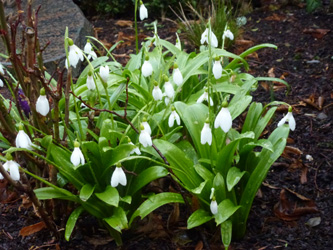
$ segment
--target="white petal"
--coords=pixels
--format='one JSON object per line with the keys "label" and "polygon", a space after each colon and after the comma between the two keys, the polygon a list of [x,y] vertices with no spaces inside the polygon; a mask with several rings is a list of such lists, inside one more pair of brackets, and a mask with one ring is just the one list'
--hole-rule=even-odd
{"label": "white petal", "polygon": [[211,213],[214,215],[218,213],[218,206],[216,200],[213,201],[212,199],[210,206]]}
{"label": "white petal", "polygon": [[234,38],[234,35],[233,34],[230,30],[226,30],[223,35],[223,38],[227,37],[228,38],[231,40],[235,39]]}
{"label": "white petal", "polygon": [[101,66],[100,69],[100,75],[102,79],[105,83],[107,83],[109,76],[109,69],[108,65],[104,66]]}
{"label": "white petal", "polygon": [[162,99],[163,95],[161,90],[158,86],[154,86],[154,88],[152,92],[153,97],[155,101],[163,100]]}
{"label": "white petal", "polygon": [[142,130],[139,136],[139,141],[144,147],[151,146],[152,146],[152,141],[150,135],[146,130]]}
{"label": "white petal", "polygon": [[3,87],[4,85],[3,81],[0,79],[0,87]]}
{"label": "white petal", "polygon": [[139,9],[140,15],[140,19],[141,21],[145,19],[146,18],[148,18],[148,13],[147,8],[143,5],[145,4],[141,4],[140,7],[140,11]]}
{"label": "white petal", "polygon": [[212,199],[214,195],[215,191],[215,188],[212,187],[211,190],[210,199]]}
{"label": "white petal", "polygon": [[211,128],[210,128],[208,123],[205,123],[203,128],[201,132],[201,144],[205,145],[207,142],[210,146],[212,142],[212,135]]}
{"label": "white petal", "polygon": [[178,114],[177,115],[176,111],[174,111],[174,116],[176,120],[178,126],[179,124],[180,126],[180,118]]}
{"label": "white petal", "polygon": [[214,123],[214,127],[216,128],[221,127],[222,130],[226,133],[229,131],[232,126],[232,118],[230,113],[228,109],[229,108],[222,108],[218,115],[217,115]]}
{"label": "white petal", "polygon": [[40,95],[37,100],[36,105],[36,111],[42,115],[45,116],[49,113],[50,109],[49,103],[46,96],[44,95]]}
{"label": "white petal", "polygon": [[0,73],[4,75],[5,73],[3,67],[3,66],[0,62]]}
{"label": "white petal", "polygon": [[207,92],[205,92],[198,98],[197,103],[201,103],[205,100],[207,100],[207,96],[206,98]]}
{"label": "white petal", "polygon": [[122,168],[117,166],[113,173],[111,179],[111,185],[112,187],[116,187],[120,184],[124,186],[126,186],[127,182],[126,176]]}
{"label": "white petal", "polygon": [[24,148],[30,150],[32,150],[32,146],[31,148],[32,143],[29,137],[23,130],[19,130],[19,131],[16,137],[15,144],[16,142],[16,147],[19,148]]}
{"label": "white petal", "polygon": [[143,127],[144,125],[144,130],[148,132],[149,135],[151,135],[151,128],[149,124],[147,123],[149,122],[142,122]]}
{"label": "white petal", "polygon": [[222,66],[220,61],[215,61],[215,62],[213,66],[213,71],[212,69],[215,79],[217,79],[221,78],[222,74]]}
{"label": "white petal", "polygon": [[291,130],[294,131],[296,127],[296,122],[292,114],[292,112],[288,112],[288,123]]}
{"label": "white petal", "polygon": [[88,74],[86,84],[88,89],[91,90],[95,90],[96,87],[95,84],[93,77],[94,76],[89,76]]}
{"label": "white petal", "polygon": [[173,87],[171,83],[170,82],[166,82],[164,85],[165,92],[169,99],[170,98],[172,99],[174,96],[175,92]]}
{"label": "white petal", "polygon": [[72,154],[70,159],[72,163],[75,167],[81,164],[85,164],[85,160],[83,155],[79,147],[75,147]]}
{"label": "white petal", "polygon": [[279,122],[277,126],[279,127],[280,126],[286,123],[286,122],[288,118],[288,114],[284,116]]}
{"label": "white petal", "polygon": [[218,48],[218,41],[216,36],[211,30],[211,39],[210,37],[211,41],[211,46],[216,48],[217,46]]}
{"label": "white petal", "polygon": [[153,69],[151,63],[149,61],[145,61],[143,65],[142,66],[142,73],[144,77],[147,77],[151,75],[153,71]]}
{"label": "white petal", "polygon": [[208,44],[208,29],[207,27],[203,33],[202,33],[200,42],[202,43],[200,44],[204,44],[206,41]]}
{"label": "white petal", "polygon": [[183,77],[181,71],[180,72],[179,68],[176,68],[173,73],[173,80],[177,86],[180,86],[183,82]]}
{"label": "white petal", "polygon": [[9,169],[10,175],[13,180],[18,181],[20,178],[19,168],[19,164],[14,161],[10,160],[12,161],[9,161]]}
{"label": "white petal", "polygon": [[85,46],[84,47],[84,51],[86,54],[90,54],[91,50],[92,52],[92,47],[91,43],[87,42]]}
{"label": "white petal", "polygon": [[170,98],[166,96],[164,102],[165,100],[165,104],[168,105],[171,99]]}

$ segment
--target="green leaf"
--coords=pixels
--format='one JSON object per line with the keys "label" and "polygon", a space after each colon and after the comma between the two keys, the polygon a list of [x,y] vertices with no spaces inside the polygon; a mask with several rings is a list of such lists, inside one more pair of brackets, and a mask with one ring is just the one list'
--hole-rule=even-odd
{"label": "green leaf", "polygon": [[226,250],[228,250],[228,248],[231,242],[232,236],[232,222],[231,220],[227,220],[221,224],[221,233],[222,241]]}
{"label": "green leaf", "polygon": [[77,197],[70,192],[64,189],[59,188],[57,189],[56,189],[52,187],[42,187],[44,188],[39,188],[34,190],[34,191],[36,195],[39,200],[56,199],[60,199],[73,201],[77,202]]}
{"label": "green leaf", "polygon": [[106,218],[103,220],[109,224],[112,228],[119,232],[121,232],[121,230],[129,228],[128,227],[128,221],[126,215],[126,214],[122,208],[120,207],[118,207],[114,209],[114,212],[112,216],[108,218]]}
{"label": "green leaf", "polygon": [[106,190],[105,191],[101,193],[97,193],[95,194],[99,199],[103,201],[109,205],[113,206],[118,207],[119,199],[119,194],[116,188],[115,188],[111,186],[107,186]]}
{"label": "green leaf", "polygon": [[236,206],[228,199],[224,200],[218,205],[218,212],[219,213],[215,214],[215,220],[217,225],[219,225],[229,219],[240,207],[241,206]]}
{"label": "green leaf", "polygon": [[201,225],[213,219],[213,217],[210,213],[205,210],[201,209],[199,209],[197,210],[191,214],[187,221],[187,227],[188,229],[192,229],[193,228]]}
{"label": "green leaf", "polygon": [[227,180],[227,188],[229,192],[232,190],[235,185],[237,185],[237,184],[245,173],[246,173],[245,171],[241,172],[240,171],[237,167],[233,167],[229,169],[226,180]]}
{"label": "green leaf", "polygon": [[86,201],[90,198],[94,191],[95,187],[90,184],[86,184],[81,188],[79,196],[81,200],[85,202]]}
{"label": "green leaf", "polygon": [[78,218],[80,215],[84,210],[82,206],[78,207],[71,213],[71,214],[68,219],[66,225],[65,234],[65,238],[68,242],[70,239],[70,237],[74,228]]}
{"label": "green leaf", "polygon": [[149,197],[146,201],[142,203],[136,211],[135,211],[130,220],[130,225],[137,216],[140,216],[141,218],[142,219],[150,213],[159,207],[169,203],[184,203],[184,201],[181,195],[177,193],[174,193],[166,192],[164,193],[160,193],[155,195],[155,194]]}
{"label": "green leaf", "polygon": [[211,172],[205,167],[200,164],[196,164],[195,166],[194,164],[194,167],[197,173],[205,180],[212,180],[214,178],[214,174]]}

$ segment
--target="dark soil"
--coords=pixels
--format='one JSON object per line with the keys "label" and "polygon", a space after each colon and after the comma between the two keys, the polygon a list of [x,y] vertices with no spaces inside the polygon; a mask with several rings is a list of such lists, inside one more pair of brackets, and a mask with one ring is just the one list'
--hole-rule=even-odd
{"label": "dark soil", "polygon": [[[274,249],[278,248],[295,249],[333,249],[333,228],[332,224],[333,212],[333,174],[332,170],[333,156],[333,44],[333,15],[322,12],[308,14],[303,7],[284,7],[283,9],[272,11],[257,10],[248,15],[248,21],[241,39],[252,41],[253,45],[263,43],[272,43],[278,46],[278,50],[268,49],[258,51],[256,56],[249,58],[250,72],[256,76],[266,76],[274,74],[277,78],[284,77],[291,87],[290,93],[286,96],[286,88],[278,84],[274,84],[274,99],[292,104],[297,125],[295,131],[290,133],[289,148],[279,162],[273,165],[263,186],[254,201],[248,222],[248,230],[243,240],[232,243],[230,249]],[[19,208],[23,200],[17,199],[16,201],[0,205],[1,218],[0,225],[0,249],[116,249],[115,243],[111,241],[107,232],[99,228],[97,222],[89,216],[81,218],[70,242],[58,242],[51,238],[49,233],[46,229],[27,237],[19,236],[19,230],[24,227],[41,221],[31,209]],[[177,224],[167,227],[168,216],[173,210],[171,204],[163,207],[144,220],[142,226],[124,234],[124,249],[208,249],[207,244],[212,249],[221,249],[220,235],[202,227],[198,230],[186,230],[186,215],[181,215]],[[124,64],[128,59],[127,55],[135,51],[134,32],[133,28],[127,26],[123,27],[115,24],[117,20],[91,20],[98,31],[98,38],[112,45],[118,40],[126,41],[114,51],[115,56]],[[174,43],[177,27],[173,21],[164,21],[158,31],[160,37]],[[255,94],[255,99],[262,102],[269,103],[271,96],[266,83],[262,83]],[[287,110],[281,110],[272,124],[275,128],[277,122]],[[324,35],[316,33],[316,29],[326,29],[331,30]],[[242,49],[243,45],[235,45],[231,50],[238,51]],[[304,197],[293,195],[284,189],[291,190]],[[311,223],[311,218],[321,222],[317,225]],[[148,34],[147,28],[140,24],[140,28]],[[306,155],[312,155],[313,161],[307,160]],[[280,207],[291,206],[285,211]],[[287,192],[287,196],[279,195]],[[180,206],[181,213],[185,210]]]}

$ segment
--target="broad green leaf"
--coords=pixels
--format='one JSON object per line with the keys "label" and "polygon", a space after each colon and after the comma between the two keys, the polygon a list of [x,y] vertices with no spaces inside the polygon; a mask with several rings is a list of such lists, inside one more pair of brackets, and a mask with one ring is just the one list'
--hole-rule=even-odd
{"label": "broad green leaf", "polygon": [[128,222],[127,217],[125,211],[120,207],[118,207],[114,209],[114,212],[112,216],[108,218],[106,218],[103,220],[109,224],[112,228],[121,233],[121,230],[129,228],[128,227]]}
{"label": "broad green leaf", "polygon": [[142,219],[150,213],[159,207],[169,203],[184,203],[184,201],[181,195],[177,193],[174,193],[167,192],[163,193],[155,194],[149,197],[146,201],[142,203],[134,213],[131,218],[129,223],[130,225],[137,216],[140,216],[141,218]]}
{"label": "broad green leaf", "polygon": [[198,187],[190,190],[191,192],[198,195],[199,193],[200,195],[202,191],[206,185],[209,180],[208,178],[207,180],[203,181]]}
{"label": "broad green leaf", "polygon": [[221,224],[221,233],[222,241],[226,250],[228,250],[228,248],[231,242],[232,236],[232,222],[231,220],[227,220]]}
{"label": "broad green leaf", "polygon": [[68,242],[70,239],[70,237],[74,228],[78,218],[80,215],[84,210],[82,206],[79,206],[72,212],[68,219],[66,225],[65,234],[65,238]]}
{"label": "broad green leaf", "polygon": [[197,210],[191,214],[187,221],[187,228],[190,229],[191,229],[195,227],[199,226],[213,219],[213,217],[210,213],[203,209],[199,209]]}
{"label": "broad green leaf", "polygon": [[194,167],[197,173],[205,180],[212,180],[214,178],[214,174],[211,172],[205,167],[200,164],[196,164],[195,166],[194,164]]}
{"label": "broad green leaf", "polygon": [[81,200],[85,202],[86,201],[90,198],[94,191],[95,187],[90,184],[86,184],[81,188],[79,196]]}
{"label": "broad green leaf", "polygon": [[245,145],[244,146],[244,147],[240,149],[240,153],[242,153],[242,151],[249,151],[253,149],[255,147],[261,147],[269,150],[269,151],[273,152],[273,146],[269,140],[265,139],[262,139],[255,142],[250,142]]}
{"label": "broad green leaf", "polygon": [[215,214],[215,220],[217,225],[219,225],[229,219],[240,207],[241,206],[236,206],[228,199],[224,200],[218,205],[218,212],[219,213]]}
{"label": "broad green leaf", "polygon": [[245,171],[241,172],[237,167],[233,167],[231,168],[230,168],[227,174],[227,179],[226,177],[227,183],[227,188],[229,192],[233,189],[235,185],[237,185],[240,180],[245,173],[246,173]]}
{"label": "broad green leaf", "polygon": [[120,197],[120,201],[124,202],[128,204],[131,204],[132,200],[132,197],[128,195],[124,197]]}
{"label": "broad green leaf", "polygon": [[217,200],[225,200],[226,198],[226,189],[225,182],[223,176],[219,173],[218,172],[213,180],[213,186],[215,189],[215,195]]}
{"label": "broad green leaf", "polygon": [[119,194],[116,188],[115,188],[111,186],[107,186],[106,190],[105,191],[101,193],[97,193],[95,194],[99,199],[103,201],[109,205],[113,206],[118,207],[119,199]]}

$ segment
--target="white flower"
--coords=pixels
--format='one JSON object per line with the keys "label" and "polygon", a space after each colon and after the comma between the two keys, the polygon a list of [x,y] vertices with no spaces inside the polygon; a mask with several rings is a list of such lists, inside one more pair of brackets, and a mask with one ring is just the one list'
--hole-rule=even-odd
{"label": "white flower", "polygon": [[178,67],[174,69],[173,72],[173,80],[176,85],[179,86],[183,83],[183,77],[181,72]]}
{"label": "white flower", "polygon": [[210,199],[214,199],[213,198],[215,194],[215,188],[212,187],[211,190]]}
{"label": "white flower", "polygon": [[120,184],[124,186],[126,186],[127,182],[126,176],[122,168],[122,167],[118,166],[120,167],[117,166],[112,175],[111,180],[111,185],[112,187],[116,187]]}
{"label": "white flower", "polygon": [[[70,66],[73,66],[75,69],[80,59],[82,62],[84,58],[83,55],[82,51],[75,45],[74,44],[69,46],[69,51],[68,58]],[[68,67],[68,63],[66,58],[65,63],[67,69]]]}
{"label": "white flower", "polygon": [[19,164],[16,162],[12,160],[10,160],[6,162],[3,166],[7,172],[9,170],[11,178],[16,181],[18,181],[20,178],[19,168]]}
{"label": "white flower", "polygon": [[88,89],[91,90],[95,90],[96,87],[95,84],[93,76],[88,74],[86,84]]}
{"label": "white flower", "polygon": [[151,128],[147,121],[144,120],[142,123],[143,127],[144,125],[144,130],[148,132],[149,135],[151,135]]}
{"label": "white flower", "polygon": [[[203,103],[201,102],[206,101],[208,102],[208,92],[206,89],[203,94],[198,98],[197,103]],[[213,106],[213,101],[211,97],[209,99],[210,100],[209,103],[210,106]]]}
{"label": "white flower", "polygon": [[0,73],[4,75],[5,73],[3,67],[3,66],[0,62]]}
{"label": "white flower", "polygon": [[87,42],[85,46],[84,47],[84,51],[87,55],[88,60],[90,60],[90,58],[93,58],[93,60],[97,58],[97,55],[93,49],[93,48],[90,42]]}
{"label": "white flower", "polygon": [[71,163],[76,167],[77,166],[81,164],[85,164],[85,160],[83,155],[79,147],[79,145],[76,141],[74,144],[74,149],[72,154],[70,158]]}
{"label": "white flower", "polygon": [[289,125],[289,126],[292,131],[294,131],[296,126],[296,123],[291,111],[288,111],[287,115],[284,116],[280,121],[277,126],[280,126],[286,123],[287,121]]}
{"label": "white flower", "polygon": [[0,79],[0,87],[3,87],[4,85],[3,81]]}
{"label": "white flower", "polygon": [[209,144],[207,145],[211,145],[212,141],[212,134],[210,126],[209,128],[209,123],[205,122],[205,123],[201,132],[201,144],[203,144],[203,145],[207,143]]}
{"label": "white flower", "polygon": [[[5,171],[8,171],[8,166],[9,168],[8,164],[6,164],[8,161],[4,164],[3,163],[3,167]],[[4,179],[3,175],[0,173],[0,180]]]}
{"label": "white flower", "polygon": [[229,38],[231,40],[235,39],[234,38],[234,36],[232,32],[228,29],[228,30],[225,31],[223,35],[223,39],[225,39],[225,37]]}
{"label": "white flower", "polygon": [[174,125],[174,121],[176,121],[179,126],[180,124],[180,118],[176,111],[174,110],[173,109],[169,117],[168,123],[169,127],[173,127]]}
{"label": "white flower", "polygon": [[144,64],[142,66],[142,73],[144,77],[147,77],[151,75],[153,71],[153,69],[151,63],[147,60],[145,60]]}
{"label": "white flower", "polygon": [[307,154],[305,158],[307,159],[305,160],[312,161],[314,160],[312,156],[308,154]]}
{"label": "white flower", "polygon": [[152,92],[153,97],[155,101],[163,100],[162,99],[163,95],[161,89],[160,90],[159,86],[154,86],[154,88]]}
{"label": "white flower", "polygon": [[49,113],[50,109],[49,102],[47,99],[46,95],[42,95],[42,93],[38,98],[36,104],[36,111],[42,115],[45,116]]}
{"label": "white flower", "polygon": [[165,105],[168,105],[169,104],[171,99],[167,96],[166,96],[164,100],[165,101]]}
{"label": "white flower", "polygon": [[222,68],[221,61],[219,60],[215,60],[212,71],[213,71],[213,72],[215,79],[217,79],[221,78],[222,74]]}
{"label": "white flower", "polygon": [[[139,148],[137,147],[136,147],[130,152],[130,156],[131,155],[135,153],[138,155],[141,155],[141,152]],[[135,145],[131,142],[129,142],[129,144],[134,146]]]}
{"label": "white flower", "polygon": [[232,118],[230,113],[227,107],[222,107],[222,108],[216,117],[214,124],[214,127],[216,128],[220,127],[226,134],[229,131],[232,126]]}
{"label": "white flower", "polygon": [[139,136],[139,141],[144,147],[151,146],[152,146],[152,140],[150,135],[146,129],[142,129],[144,130],[141,130],[141,132]]}
{"label": "white flower", "polygon": [[101,65],[100,70],[99,72],[100,76],[105,83],[107,83],[109,76],[109,69],[108,65],[104,65],[106,66],[102,66]]}
{"label": "white flower", "polygon": [[148,13],[147,9],[141,1],[140,10],[139,9],[140,14],[140,19],[141,21],[145,19],[146,18],[148,18]]}
{"label": "white flower", "polygon": [[166,96],[171,99],[174,97],[175,92],[172,84],[168,81],[164,83],[165,94]]}
{"label": "white flower", "polygon": [[19,131],[16,137],[15,143],[17,148],[24,148],[30,150],[32,150],[32,146],[31,148],[32,143],[30,138],[29,137],[23,130],[23,128],[19,128]]}
{"label": "white flower", "polygon": [[216,200],[212,200],[210,204],[210,209],[212,214],[214,215],[218,213],[218,206]]}
{"label": "white flower", "polygon": [[176,33],[177,39],[176,40],[175,47],[179,49],[179,50],[183,50],[181,48],[181,43],[179,38],[178,33]]}
{"label": "white flower", "polygon": [[211,46],[216,48],[217,46],[218,48],[218,41],[216,36],[211,30],[211,29],[206,28],[206,30],[202,33],[200,42],[202,43],[200,44],[204,44],[206,41],[207,45],[209,41],[208,38],[209,32],[211,36],[211,38],[210,36]]}

